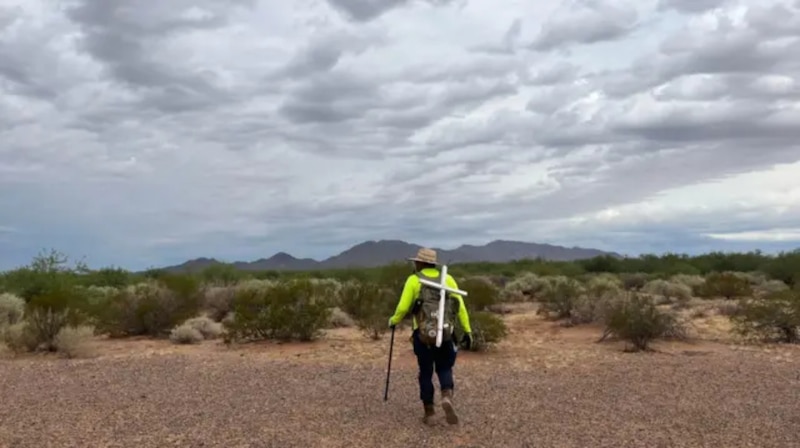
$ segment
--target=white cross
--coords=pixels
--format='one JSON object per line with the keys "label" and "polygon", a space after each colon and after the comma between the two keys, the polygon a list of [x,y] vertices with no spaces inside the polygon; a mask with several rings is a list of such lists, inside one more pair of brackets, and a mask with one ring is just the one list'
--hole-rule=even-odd
{"label": "white cross", "polygon": [[458,294],[463,297],[468,295],[466,291],[451,288],[446,284],[447,276],[447,266],[443,264],[441,271],[441,282],[438,283],[421,278],[418,280],[423,284],[438,289],[440,293],[439,307],[437,319],[437,326],[436,347],[440,347],[443,339],[444,315],[445,296],[447,292]]}

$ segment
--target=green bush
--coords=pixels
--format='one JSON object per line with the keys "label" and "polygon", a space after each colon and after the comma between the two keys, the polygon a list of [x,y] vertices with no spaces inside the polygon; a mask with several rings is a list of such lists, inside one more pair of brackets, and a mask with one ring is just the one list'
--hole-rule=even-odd
{"label": "green bush", "polygon": [[[486,311],[480,311],[470,314],[470,324],[472,331],[472,345],[469,351],[474,351],[478,352],[487,350],[494,344],[498,343],[507,337],[508,333],[508,328],[505,322],[501,317]],[[453,334],[460,343],[464,333],[459,321],[458,320]]]}
{"label": "green bush", "polygon": [[597,298],[605,296],[610,294],[614,295],[622,293],[623,283],[617,276],[609,274],[602,274],[589,277],[585,282],[585,289],[587,294],[592,297]]}
{"label": "green bush", "polygon": [[230,339],[235,340],[275,339],[285,341],[296,339],[302,341],[309,341],[318,337],[329,321],[332,302],[322,288],[316,287],[309,279],[296,279],[277,283],[267,288],[245,288],[237,291],[233,304],[234,319],[223,322],[228,331]]}
{"label": "green bush", "polygon": [[392,290],[375,282],[369,281],[349,281],[343,285],[339,294],[339,307],[354,320],[358,328],[368,337],[373,340],[379,340],[388,329],[388,318],[394,313],[396,297]]}
{"label": "green bush", "polygon": [[785,290],[768,294],[761,298],[747,298],[740,300],[739,310],[732,318],[736,331],[745,336],[755,337],[768,341],[778,341],[792,343],[800,342],[800,291]]}
{"label": "green bush", "polygon": [[619,277],[622,283],[622,287],[626,290],[633,291],[643,288],[646,283],[652,279],[652,275],[645,273],[637,272],[632,273],[622,273]]}
{"label": "green bush", "polygon": [[506,302],[519,302],[537,299],[542,290],[548,285],[548,278],[529,272],[517,277],[507,283],[501,293],[501,301]]}
{"label": "green bush", "polygon": [[470,277],[459,283],[459,289],[466,291],[469,294],[464,298],[464,302],[470,311],[485,311],[499,302],[499,290],[487,279],[479,277]]}
{"label": "green bush", "polygon": [[570,318],[577,304],[581,297],[585,292],[584,286],[576,280],[562,276],[547,278],[548,281],[543,289],[539,292],[540,300],[540,307],[537,313],[551,318],[560,319],[565,319]]}
{"label": "green bush", "polygon": [[634,351],[647,350],[651,341],[660,338],[685,338],[685,330],[674,314],[659,309],[652,298],[638,293],[629,293],[620,299],[609,303],[608,309],[604,319],[605,328],[602,340],[609,336],[618,338],[633,344]]}
{"label": "green bush", "polygon": [[95,310],[95,320],[98,330],[113,337],[121,337],[143,335],[159,337],[166,336],[172,327],[199,313],[200,297],[195,283],[173,278],[160,278],[156,280],[151,280],[125,288],[112,297],[101,307]]}
{"label": "green bush", "polygon": [[753,292],[750,281],[747,277],[731,272],[717,272],[707,275],[705,284],[701,289],[703,297],[723,297],[727,299],[732,299],[751,296]]}

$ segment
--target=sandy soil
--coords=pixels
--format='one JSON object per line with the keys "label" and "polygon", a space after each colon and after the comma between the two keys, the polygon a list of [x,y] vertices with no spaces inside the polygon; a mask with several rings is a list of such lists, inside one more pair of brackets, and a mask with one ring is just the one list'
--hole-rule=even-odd
{"label": "sandy soil", "polygon": [[800,349],[793,347],[736,345],[724,339],[725,321],[717,315],[696,320],[693,332],[703,339],[689,343],[660,343],[655,353],[623,353],[621,343],[594,344],[600,333],[596,328],[563,328],[527,313],[506,316],[513,331],[508,341],[489,353],[458,353],[456,403],[462,424],[448,427],[439,408],[440,425],[428,428],[422,424],[415,365],[407,330],[396,336],[389,400],[383,401],[389,338],[372,343],[350,329],[330,331],[324,339],[311,344],[258,344],[228,347],[214,340],[198,346],[176,346],[162,340],[95,341],[96,358],[73,360],[39,357],[0,360],[0,447],[407,447],[413,445],[435,447],[800,447]]}

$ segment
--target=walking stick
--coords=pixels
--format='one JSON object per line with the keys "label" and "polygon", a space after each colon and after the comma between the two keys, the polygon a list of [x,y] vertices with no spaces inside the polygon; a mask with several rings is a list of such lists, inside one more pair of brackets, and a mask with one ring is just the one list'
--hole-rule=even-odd
{"label": "walking stick", "polygon": [[388,394],[390,377],[392,357],[393,347],[395,332],[395,327],[393,326],[391,330],[391,335],[389,355],[387,373],[385,388],[384,401],[388,401]]}

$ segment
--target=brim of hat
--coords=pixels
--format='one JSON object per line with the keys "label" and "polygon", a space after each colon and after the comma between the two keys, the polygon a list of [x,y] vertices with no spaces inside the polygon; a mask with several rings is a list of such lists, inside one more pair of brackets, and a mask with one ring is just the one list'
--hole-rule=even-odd
{"label": "brim of hat", "polygon": [[436,261],[433,261],[421,259],[417,257],[410,257],[412,258],[407,258],[407,260],[412,261],[417,261],[431,264],[436,265],[440,264]]}

